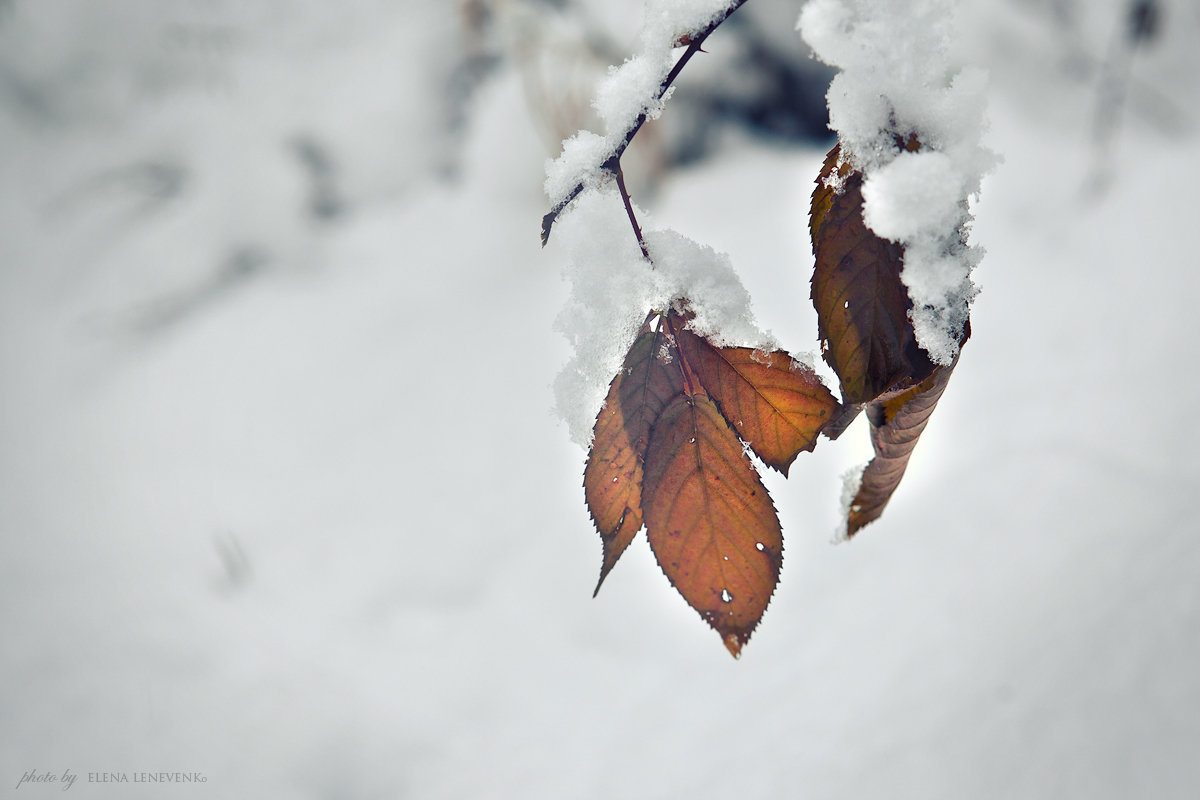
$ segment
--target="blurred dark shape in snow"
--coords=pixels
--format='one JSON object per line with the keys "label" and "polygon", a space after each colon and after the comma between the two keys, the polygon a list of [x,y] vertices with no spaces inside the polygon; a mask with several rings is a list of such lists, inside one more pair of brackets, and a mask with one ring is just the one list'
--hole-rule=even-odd
{"label": "blurred dark shape in snow", "polygon": [[337,168],[332,154],[326,145],[310,135],[300,134],[292,139],[291,144],[293,150],[310,180],[310,192],[307,207],[313,219],[322,222],[335,219],[345,212],[345,202],[337,185]]}
{"label": "blurred dark shape in snow", "polygon": [[1136,0],[1130,8],[1128,18],[1128,36],[1132,42],[1146,43],[1156,38],[1160,31],[1162,14],[1160,4],[1155,0]]}
{"label": "blurred dark shape in snow", "polygon": [[[740,8],[706,46],[706,55],[689,65],[661,119],[648,123],[634,143],[625,176],[637,181],[639,159],[650,172],[660,174],[673,166],[699,161],[709,155],[722,134],[732,128],[786,143],[828,142],[831,138],[824,95],[833,71],[814,60],[794,30],[796,4],[774,0],[759,1]],[[538,125],[548,155],[558,156],[561,141],[582,129],[603,133],[591,103],[596,82],[637,50],[639,3],[616,3],[606,9],[580,0],[463,0],[463,20],[478,49],[498,54],[494,63],[514,63],[520,71],[530,113]],[[613,12],[614,5],[626,13]]]}
{"label": "blurred dark shape in snow", "polygon": [[[719,46],[725,52],[704,75],[709,79],[697,85],[681,83],[676,101],[685,107],[684,113],[689,119],[676,154],[677,162],[701,161],[717,145],[722,130],[732,127],[782,143],[830,143],[833,136],[829,129],[825,94],[834,70],[813,59],[803,42],[795,41],[794,24],[778,18],[781,10],[788,16],[795,11],[789,4],[748,4],[732,16],[721,32],[728,40],[712,44],[713,54]],[[781,28],[788,34],[782,39],[767,32]]]}
{"label": "blurred dark shape in snow", "polygon": [[1117,19],[1106,55],[1096,64],[1096,96],[1092,135],[1094,166],[1083,187],[1084,198],[1094,199],[1106,192],[1112,180],[1113,150],[1119,143],[1121,123],[1129,105],[1136,103],[1141,116],[1168,135],[1183,136],[1192,132],[1195,122],[1160,86],[1140,79],[1136,72],[1137,58],[1155,46],[1161,32],[1164,13],[1160,0],[1132,0],[1123,11],[1123,19]]}
{"label": "blurred dark shape in snow", "polygon": [[[135,163],[101,170],[84,178],[45,206],[44,211],[47,217],[59,223],[69,222],[71,217],[86,212],[89,206],[119,206],[123,204],[127,207],[123,222],[134,223],[148,214],[158,211],[182,195],[188,179],[187,169],[184,165],[167,159],[149,158]],[[114,227],[120,224],[114,219]]]}
{"label": "blurred dark shape in snow", "polygon": [[445,171],[455,158],[469,93],[448,91],[463,51],[452,4],[417,2],[398,7],[374,0],[354,0],[333,10],[273,1],[257,5],[173,4],[128,0],[103,4],[17,2],[0,11],[0,139],[3,143],[4,206],[15,233],[7,237],[19,273],[37,274],[68,302],[81,301],[86,318],[109,321],[88,329],[112,331],[128,324],[137,335],[163,331],[227,298],[268,262],[286,271],[315,265],[318,241],[362,207],[391,202]]}
{"label": "blurred dark shape in snow", "polygon": [[216,582],[216,587],[219,592],[232,593],[246,588],[253,578],[254,571],[239,537],[233,533],[227,531],[213,537],[213,545],[222,568],[220,575]]}
{"label": "blurred dark shape in snow", "polygon": [[201,285],[183,289],[174,294],[156,298],[134,313],[133,331],[142,336],[153,336],[182,323],[225,299],[253,278],[263,272],[270,262],[270,256],[260,248],[254,245],[235,246],[214,272],[203,277]]}

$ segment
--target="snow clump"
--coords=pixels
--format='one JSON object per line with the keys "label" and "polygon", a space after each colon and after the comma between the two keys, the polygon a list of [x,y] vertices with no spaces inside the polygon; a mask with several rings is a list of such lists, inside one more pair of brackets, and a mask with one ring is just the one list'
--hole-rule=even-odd
{"label": "snow clump", "polygon": [[695,315],[689,327],[719,346],[743,346],[766,350],[778,349],[778,342],[758,328],[750,307],[750,298],[727,256],[671,230],[645,230],[644,237],[654,265],[643,259],[617,190],[612,186],[585,191],[560,217],[552,244],[564,253],[565,275],[571,286],[570,296],[555,325],[573,347],[574,355],[555,380],[556,409],[567,423],[571,439],[585,448],[590,446],[592,430],[611,381],[622,367],[624,357],[651,309],[665,310],[684,298]]}
{"label": "snow clump", "polygon": [[[844,159],[863,174],[864,222],[879,236],[905,245],[902,279],[913,302],[912,320],[918,342],[938,364],[952,364],[976,289],[969,275],[984,253],[980,248],[965,244],[971,220],[969,201],[979,193],[981,178],[997,161],[983,145],[986,75],[980,70],[955,65],[950,57],[955,4],[950,0],[810,0],[798,21],[804,38],[821,60],[840,70],[827,91],[831,128],[837,132]],[[915,153],[897,145],[915,139],[921,145]]]}

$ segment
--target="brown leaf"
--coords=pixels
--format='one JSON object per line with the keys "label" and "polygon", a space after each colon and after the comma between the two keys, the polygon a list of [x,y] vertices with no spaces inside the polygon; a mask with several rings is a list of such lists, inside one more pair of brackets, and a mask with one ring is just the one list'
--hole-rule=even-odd
{"label": "brown leaf", "polygon": [[765,463],[786,475],[789,467],[801,450],[811,451],[823,426],[835,417],[839,404],[814,371],[795,362],[783,350],[764,353],[741,347],[717,347],[688,330],[682,329],[677,332],[677,341],[684,358],[728,423]]}
{"label": "brown leaf", "polygon": [[953,364],[937,368],[917,386],[881,397],[867,406],[866,413],[871,426],[871,437],[875,455],[863,473],[859,488],[850,505],[846,535],[851,538],[863,527],[879,517],[901,481],[912,453],[932,413],[943,393],[957,360]]}
{"label": "brown leaf", "polygon": [[737,657],[765,611],[778,579],[782,557],[782,534],[774,506],[737,437],[706,392],[700,391],[676,397],[668,404],[653,429],[645,464],[643,503],[649,543],[664,573],[692,607],[719,633],[730,652]]}
{"label": "brown leaf", "polygon": [[592,445],[584,474],[585,499],[603,543],[603,561],[596,592],[621,555],[642,527],[642,493],[643,465],[652,427],[667,403],[684,390],[680,365],[664,359],[665,333],[657,326],[646,324],[629,350],[621,370],[611,383],[605,404],[597,418]]}
{"label": "brown leaf", "polygon": [[[811,296],[818,315],[818,331],[824,357],[840,378],[843,401],[848,405],[870,402],[885,392],[908,388],[928,377],[935,367],[916,340],[908,314],[913,305],[900,278],[904,252],[902,245],[882,239],[867,228],[862,218],[862,175],[846,163],[839,163],[840,145],[835,145],[828,155],[813,193],[810,222],[815,262]],[[902,146],[911,150],[918,146],[914,139]]]}
{"label": "brown leaf", "polygon": [[652,312],[611,385],[604,408],[598,417],[584,480],[587,503],[605,546],[601,583],[644,523],[652,550],[671,583],[716,631],[736,658],[761,619],[778,581],[782,555],[782,534],[774,506],[743,446],[743,439],[771,466],[784,472],[800,450],[811,449],[822,427],[837,415],[839,405],[812,370],[795,364],[785,352],[760,353],[747,348],[719,348],[685,327],[691,315],[686,311]]}

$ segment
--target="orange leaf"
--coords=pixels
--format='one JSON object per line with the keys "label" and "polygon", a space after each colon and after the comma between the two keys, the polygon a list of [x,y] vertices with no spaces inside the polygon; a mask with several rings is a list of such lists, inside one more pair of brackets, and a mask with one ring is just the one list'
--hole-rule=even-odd
{"label": "orange leaf", "polygon": [[839,405],[814,371],[795,362],[783,351],[761,352],[739,347],[717,347],[684,328],[677,333],[677,341],[685,360],[729,424],[765,463],[786,475],[789,467],[801,450],[813,450],[822,427],[834,417]]}
{"label": "orange leaf", "polygon": [[811,449],[822,428],[840,406],[812,370],[796,365],[785,352],[760,353],[747,348],[719,348],[686,328],[689,312],[653,312],[626,357],[623,367],[611,384],[605,406],[598,417],[584,480],[586,500],[604,544],[601,583],[644,523],[653,553],[670,581],[720,636],[736,658],[760,621],[778,581],[782,555],[782,534],[775,508],[742,444],[743,438],[769,464],[784,472],[801,449]]}
{"label": "orange leaf", "polygon": [[782,559],[782,535],[775,508],[738,439],[706,392],[678,396],[667,405],[653,429],[645,463],[643,502],[649,543],[664,573],[681,594],[721,636],[727,648],[736,658],[762,617],[777,583]]}
{"label": "orange leaf", "polygon": [[604,406],[598,416],[584,476],[585,499],[603,543],[603,561],[596,592],[621,555],[642,527],[642,466],[650,438],[650,431],[668,401],[682,393],[682,375],[678,364],[664,359],[665,333],[646,324],[628,352],[623,367],[611,384]]}
{"label": "orange leaf", "polygon": [[[811,296],[818,315],[818,332],[824,357],[840,378],[843,401],[848,404],[868,403],[885,392],[907,388],[927,378],[935,366],[917,343],[908,314],[913,305],[900,278],[904,251],[901,245],[878,237],[866,227],[862,215],[862,175],[846,163],[840,163],[840,145],[835,145],[828,155],[813,194],[810,221],[815,264]],[[917,148],[915,139],[901,145],[910,150]]]}
{"label": "orange leaf", "polygon": [[871,425],[871,439],[876,454],[862,475],[860,486],[848,510],[847,538],[853,537],[860,529],[880,516],[901,481],[912,453],[932,413],[943,393],[954,368],[953,364],[938,368],[919,385],[880,398],[867,407],[867,417]]}

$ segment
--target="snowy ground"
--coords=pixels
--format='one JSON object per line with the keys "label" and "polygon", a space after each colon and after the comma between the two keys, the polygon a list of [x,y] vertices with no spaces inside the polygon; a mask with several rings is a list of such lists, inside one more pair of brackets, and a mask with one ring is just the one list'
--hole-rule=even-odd
{"label": "snowy ground", "polygon": [[[318,14],[172,27],[152,3],[123,3],[138,26],[15,5],[0,15],[7,70],[0,139],[0,788],[16,797],[53,796],[62,786],[16,784],[26,771],[77,774],[72,797],[491,798],[1188,798],[1200,796],[1200,533],[1192,497],[1200,483],[1195,426],[1195,186],[1200,185],[1194,8],[1175,2],[1158,48],[1139,57],[1103,193],[1090,192],[1095,73],[1062,66],[1049,29],[1030,4],[972,8],[967,44],[994,74],[989,143],[1006,161],[986,182],[974,236],[986,248],[970,343],[889,512],[851,544],[832,546],[841,473],[869,455],[859,427],[768,480],[788,542],[781,585],[759,631],[737,663],[664,580],[640,540],[592,600],[601,549],[581,500],[582,454],[553,413],[552,381],[570,353],[553,326],[566,295],[558,250],[538,248],[543,154],[514,70],[502,67],[473,95],[463,136],[446,140],[426,115],[457,35],[449,4],[426,3],[382,16],[364,0],[331,22]],[[798,351],[815,347],[805,207],[823,152],[775,147],[732,135],[713,159],[666,177],[651,218],[730,254],[752,295],[759,321]],[[124,52],[162,59],[146,38],[211,33],[202,55],[127,68]],[[13,75],[57,77],[59,107],[19,108]],[[322,216],[316,141],[333,144],[342,210]],[[100,773],[200,772],[207,782],[176,786],[88,782]],[[130,75],[174,75],[163,97],[124,97]],[[1079,52],[1105,54],[1109,31],[1098,22]]]}

